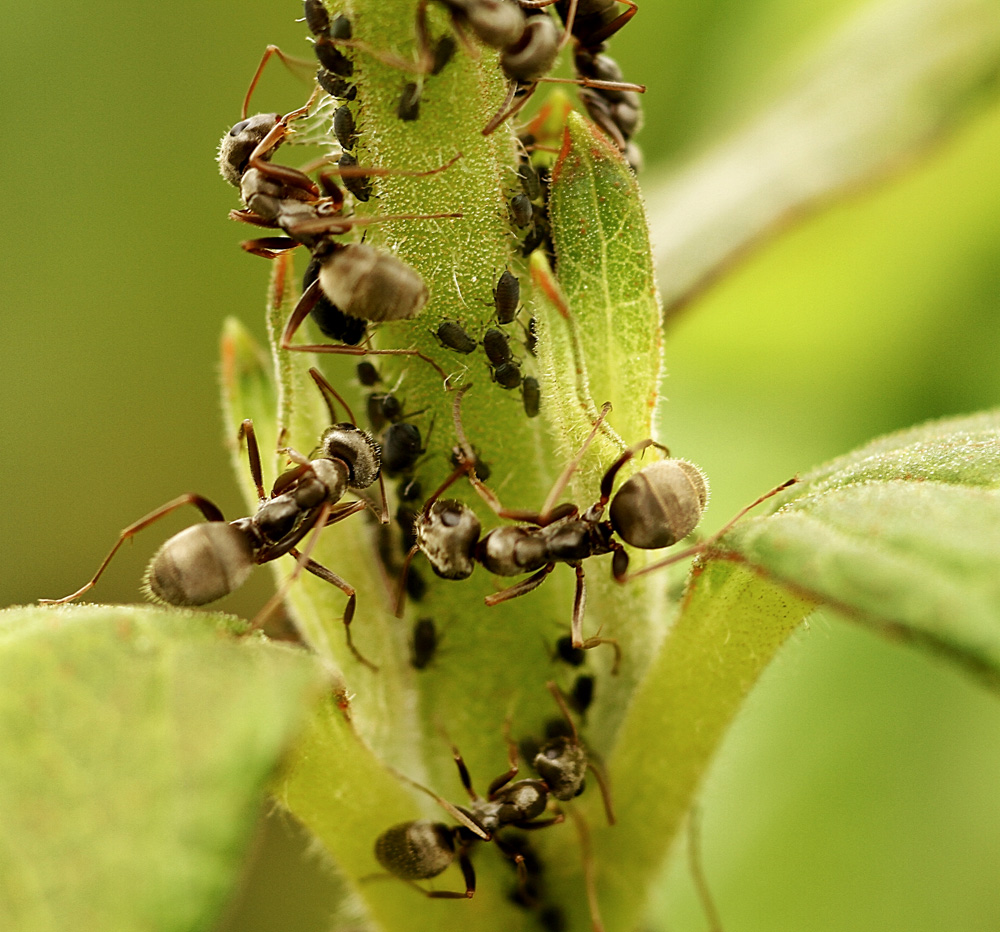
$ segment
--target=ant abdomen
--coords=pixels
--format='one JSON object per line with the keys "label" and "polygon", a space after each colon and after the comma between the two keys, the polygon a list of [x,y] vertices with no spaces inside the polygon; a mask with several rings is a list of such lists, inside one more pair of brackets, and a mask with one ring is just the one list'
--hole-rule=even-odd
{"label": "ant abdomen", "polygon": [[254,565],[253,551],[247,532],[221,520],[192,525],[179,532],[165,542],[152,558],[144,577],[143,588],[154,601],[175,606],[198,606],[210,603],[231,593],[246,581]]}
{"label": "ant abdomen", "polygon": [[318,277],[321,289],[331,302],[347,315],[374,322],[410,319],[418,315],[428,301],[428,289],[420,276],[409,266],[390,253],[365,244],[351,244],[337,247],[327,255],[321,256]]}
{"label": "ant abdomen", "polygon": [[704,474],[694,464],[678,459],[664,459],[648,465],[624,483],[610,503],[609,517],[614,530],[629,544],[644,549],[655,549],[671,546],[686,537],[698,524],[708,499],[708,487]]}
{"label": "ant abdomen", "polygon": [[374,850],[375,856],[381,866],[396,877],[406,880],[430,879],[442,873],[453,862],[455,855],[453,833],[446,825],[425,820],[418,820],[399,824],[389,828],[376,839]]}

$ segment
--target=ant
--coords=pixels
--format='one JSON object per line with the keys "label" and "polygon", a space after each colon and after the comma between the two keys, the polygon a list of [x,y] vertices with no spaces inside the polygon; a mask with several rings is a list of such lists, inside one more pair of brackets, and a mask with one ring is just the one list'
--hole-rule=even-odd
{"label": "ant", "polygon": [[[586,650],[607,642],[615,648],[617,665],[620,652],[616,640],[597,636],[584,639],[582,629],[586,595],[583,561],[590,557],[612,553],[612,578],[621,583],[706,551],[752,508],[798,480],[794,478],[756,499],[709,539],[628,574],[629,557],[621,541],[641,549],[659,549],[673,545],[691,533],[699,522],[709,495],[706,481],[699,468],[684,460],[666,458],[647,465],[629,479],[612,495],[614,481],[622,467],[639,453],[657,444],[649,438],[625,450],[602,475],[599,499],[585,511],[571,503],[556,504],[612,407],[606,403],[582,446],[557,479],[539,512],[505,509],[492,491],[476,477],[474,459],[461,423],[460,407],[467,385],[456,393],[453,415],[457,435],[460,465],[429,498],[415,525],[416,543],[407,556],[403,573],[418,549],[424,553],[436,574],[448,579],[463,579],[471,575],[477,563],[497,576],[533,575],[485,598],[486,604],[492,606],[529,593],[542,584],[558,563],[566,563],[576,570],[576,586],[571,627],[571,645]],[[441,494],[464,474],[497,516],[517,522],[492,529],[482,536],[479,518],[466,503],[440,499]],[[402,613],[402,584],[397,595],[396,614]]]}
{"label": "ant", "polygon": [[[304,320],[314,309],[330,334],[359,342],[363,335],[364,324],[353,326],[340,317],[369,322],[410,319],[420,314],[429,297],[425,283],[412,268],[388,252],[363,243],[341,244],[334,238],[359,225],[389,220],[455,218],[462,214],[405,214],[376,217],[344,217],[344,194],[334,182],[335,173],[344,178],[373,175],[429,176],[448,169],[461,157],[461,152],[444,165],[427,171],[365,168],[342,164],[333,172],[320,172],[318,185],[303,171],[271,162],[275,151],[289,135],[291,123],[307,114],[315,97],[315,92],[304,106],[285,115],[263,113],[246,119],[250,91],[244,102],[244,118],[223,137],[217,158],[222,176],[239,189],[245,208],[229,212],[232,219],[260,226],[281,229],[287,236],[262,238],[244,242],[241,247],[253,254],[273,259],[302,244],[310,250],[313,261],[306,277],[310,279],[282,334],[281,349],[352,354],[417,355],[439,368],[416,349],[375,350],[354,345],[292,345],[292,338]],[[251,85],[252,89],[274,47],[269,47]]]}
{"label": "ant", "polygon": [[[643,93],[645,86],[623,82],[621,74],[604,74],[593,68],[577,68],[577,75],[574,79],[553,78],[548,75],[559,53],[572,36],[577,41],[579,59],[580,50],[602,45],[603,41],[622,28],[635,13],[637,6],[632,0],[516,0],[521,9],[531,11],[524,20],[523,31],[514,42],[493,46],[500,49],[500,66],[511,82],[507,95],[499,110],[481,132],[487,136],[521,110],[532,96],[540,82],[569,83],[608,94]],[[564,24],[562,35],[549,16],[540,12],[543,8],[555,4]],[[628,3],[629,11],[606,21],[606,14],[618,2]]]}
{"label": "ant", "polygon": [[[509,769],[491,782],[485,798],[476,793],[467,767],[458,749],[453,746],[452,753],[462,784],[471,800],[468,807],[454,805],[420,784],[403,777],[407,782],[433,798],[460,825],[454,826],[423,820],[400,823],[386,830],[376,839],[374,853],[381,866],[392,875],[408,882],[428,898],[460,899],[473,898],[477,880],[468,852],[479,841],[491,841],[517,865],[521,885],[527,881],[524,855],[515,847],[501,840],[497,833],[507,827],[534,830],[562,823],[565,818],[562,811],[542,819],[552,800],[567,801],[583,793],[585,776],[588,769],[594,773],[601,789],[609,826],[615,822],[611,799],[605,779],[589,760],[563,698],[552,682],[546,684],[558,704],[568,726],[568,733],[547,740],[533,756],[532,766],[541,779],[523,779],[511,782],[519,771],[518,748],[507,735]],[[427,890],[414,881],[434,878],[441,873],[457,858],[463,874],[465,891]]]}
{"label": "ant", "polygon": [[[295,465],[277,476],[269,496],[265,494],[260,453],[252,420],[243,420],[237,439],[246,440],[249,468],[260,501],[255,515],[226,522],[220,509],[206,498],[190,492],[171,501],[125,528],[93,577],[77,591],[59,600],[40,600],[46,604],[61,604],[78,598],[95,585],[122,544],[142,530],[186,504],[195,506],[207,521],[182,530],[164,543],[152,558],[144,577],[144,592],[155,601],[176,606],[201,606],[226,596],[245,582],[253,567],[289,554],[298,564],[286,587],[304,569],[341,590],[348,598],[343,618],[348,647],[358,661],[372,669],[378,669],[354,647],[350,627],[356,608],[356,590],[336,574],[309,557],[319,531],[372,506],[366,499],[346,504],[339,504],[346,492],[366,489],[381,479],[380,446],[369,433],[358,428],[349,407],[316,369],[309,370],[328,408],[332,425],[324,431],[310,459],[292,449],[283,450]],[[253,625],[257,627],[283,597],[283,587],[258,615]],[[334,399],[347,410],[351,423],[336,423]],[[382,492],[382,521],[389,520],[384,488]],[[301,552],[297,547],[311,531],[317,532]]]}

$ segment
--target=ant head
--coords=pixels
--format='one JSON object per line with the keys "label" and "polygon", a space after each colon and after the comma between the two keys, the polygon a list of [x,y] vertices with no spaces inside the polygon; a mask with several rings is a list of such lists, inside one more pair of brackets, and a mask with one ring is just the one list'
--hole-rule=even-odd
{"label": "ant head", "polygon": [[207,604],[232,592],[246,581],[254,565],[252,547],[247,533],[238,527],[221,521],[211,521],[186,528],[166,541],[153,557],[146,571],[143,584],[144,591],[154,601],[176,606],[195,606]]}
{"label": "ant head", "polygon": [[504,47],[500,59],[501,66],[506,75],[514,81],[528,83],[546,75],[551,69],[559,52],[561,36],[559,29],[549,15],[539,15],[530,18],[517,41]]}
{"label": "ant head", "polygon": [[644,549],[655,549],[670,546],[687,536],[698,524],[708,499],[708,487],[706,478],[699,468],[684,460],[669,458],[648,465],[625,482],[611,501],[609,516],[613,528],[626,543]]}
{"label": "ant head", "polygon": [[532,766],[547,785],[551,793],[556,799],[569,800],[580,794],[583,788],[588,762],[586,751],[574,737],[560,736],[551,739],[543,744],[533,759]]}
{"label": "ant head", "polygon": [[456,580],[468,578],[473,572],[475,565],[474,553],[481,531],[479,519],[468,505],[455,500],[439,500],[417,518],[415,526],[417,545],[427,558],[436,574],[442,578]]}
{"label": "ant head", "polygon": [[446,825],[425,820],[418,820],[395,825],[384,832],[376,839],[374,851],[376,859],[385,870],[397,877],[406,880],[420,880],[435,877],[444,871],[453,861],[455,854],[453,832]]}
{"label": "ant head", "polygon": [[260,143],[282,118],[278,113],[257,114],[238,123],[221,139],[218,154],[218,161],[220,172],[226,181],[238,188],[251,155]]}
{"label": "ant head", "polygon": [[318,455],[326,459],[339,460],[348,466],[348,486],[354,489],[364,489],[373,484],[379,477],[381,465],[381,449],[379,445],[369,433],[349,423],[339,423],[328,428],[320,439]]}

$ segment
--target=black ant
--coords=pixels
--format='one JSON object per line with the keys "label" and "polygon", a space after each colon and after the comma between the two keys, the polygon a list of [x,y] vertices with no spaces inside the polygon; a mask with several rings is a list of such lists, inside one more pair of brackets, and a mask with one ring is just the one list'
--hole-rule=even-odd
{"label": "black ant", "polygon": [[[645,86],[624,82],[619,74],[610,78],[578,67],[575,79],[554,78],[547,76],[558,55],[571,36],[576,39],[578,47],[589,49],[594,42],[598,45],[623,26],[634,14],[637,5],[631,0],[516,0],[523,10],[538,11],[555,3],[565,25],[562,35],[548,14],[527,15],[523,30],[514,42],[493,46],[500,49],[500,65],[511,82],[506,99],[482,132],[488,135],[521,110],[534,93],[539,82],[571,83],[602,92],[617,93],[643,93]],[[592,17],[617,2],[628,3],[630,9],[610,22],[601,21],[599,29]]]}
{"label": "black ant", "polygon": [[[496,834],[508,827],[533,830],[561,823],[565,818],[560,811],[542,819],[551,800],[569,801],[583,792],[586,772],[590,769],[596,776],[602,792],[608,823],[613,826],[615,820],[610,796],[605,779],[589,760],[562,696],[553,683],[547,683],[566,721],[569,733],[547,740],[533,756],[532,766],[541,779],[522,779],[512,783],[519,770],[517,746],[507,737],[509,769],[491,782],[485,798],[476,793],[467,767],[457,748],[451,748],[462,784],[471,799],[468,807],[454,805],[420,784],[403,777],[409,783],[430,796],[458,822],[457,826],[421,820],[396,824],[376,838],[374,850],[380,865],[393,876],[408,881],[417,890],[429,898],[461,899],[474,897],[477,879],[468,853],[478,841],[491,841],[517,865],[521,884],[527,880],[524,855]],[[427,890],[414,882],[433,878],[442,873],[457,858],[465,883],[465,891]]]}
{"label": "black ant", "polygon": [[[309,370],[327,405],[332,424],[320,437],[318,446],[309,459],[292,449],[284,450],[295,465],[278,476],[269,495],[265,494],[260,453],[252,420],[243,420],[238,437],[246,440],[249,467],[260,501],[256,514],[226,523],[220,508],[206,498],[191,492],[172,500],[124,529],[93,577],[77,591],[59,600],[40,600],[47,604],[61,604],[77,598],[93,588],[122,544],[147,527],[186,504],[195,506],[207,521],[182,530],[165,542],[151,559],[144,578],[144,592],[155,601],[176,606],[201,606],[226,596],[245,582],[253,567],[289,554],[298,564],[286,587],[303,569],[340,589],[349,598],[343,617],[348,647],[362,664],[377,670],[354,646],[349,629],[356,607],[356,590],[335,573],[310,558],[316,534],[301,552],[298,547],[308,534],[345,519],[372,505],[366,500],[339,504],[346,492],[366,489],[381,479],[380,447],[370,434],[358,428],[348,406],[316,369]],[[336,423],[334,399],[347,410],[351,423]],[[283,588],[255,619],[255,627],[283,597]],[[382,493],[382,520],[388,520],[384,489]]]}
{"label": "black ant", "polygon": [[[456,393],[454,419],[462,464],[429,498],[415,525],[416,544],[407,557],[407,565],[419,548],[428,559],[435,573],[450,580],[470,577],[477,563],[498,576],[532,575],[484,599],[491,606],[527,594],[542,584],[559,562],[575,568],[576,585],[571,628],[572,647],[587,649],[609,642],[619,655],[617,641],[597,636],[584,639],[582,629],[586,595],[583,561],[590,557],[612,553],[612,577],[620,583],[704,552],[732,527],[747,511],[797,480],[793,479],[758,498],[709,539],[628,574],[628,554],[620,541],[643,550],[670,547],[691,533],[699,522],[709,494],[703,473],[691,463],[670,457],[646,465],[612,494],[615,478],[625,464],[656,442],[648,438],[623,452],[603,474],[598,500],[583,513],[575,503],[556,504],[611,409],[606,403],[583,444],[556,481],[539,512],[505,509],[495,495],[476,476],[473,456],[461,424],[460,403],[468,385]],[[492,529],[481,537],[481,525],[474,511],[463,502],[439,499],[445,490],[464,474],[497,516],[517,522]],[[402,584],[397,599],[397,614],[402,611]]]}
{"label": "black ant", "polygon": [[[367,217],[343,217],[344,195],[333,181],[334,173],[320,172],[319,180],[324,192],[301,170],[272,163],[272,155],[289,134],[291,123],[308,113],[313,97],[306,105],[283,116],[276,114],[259,114],[236,124],[220,143],[218,160],[222,176],[240,189],[245,209],[230,211],[231,218],[261,226],[281,229],[287,236],[262,238],[242,243],[244,250],[272,259],[302,244],[312,252],[312,282],[306,287],[281,336],[282,349],[348,354],[417,355],[445,373],[417,349],[374,350],[356,345],[292,344],[292,339],[306,317],[318,307],[317,315],[327,334],[349,342],[362,340],[365,325],[352,325],[351,320],[370,322],[409,319],[419,315],[429,297],[423,279],[409,266],[390,253],[363,243],[342,245],[333,238],[360,224],[403,219],[457,218],[461,214],[408,214]],[[443,166],[423,172],[400,169],[360,169],[346,151],[336,172],[344,179],[390,174],[420,177],[435,174],[453,165],[461,153]],[[269,56],[265,54],[254,83]]]}

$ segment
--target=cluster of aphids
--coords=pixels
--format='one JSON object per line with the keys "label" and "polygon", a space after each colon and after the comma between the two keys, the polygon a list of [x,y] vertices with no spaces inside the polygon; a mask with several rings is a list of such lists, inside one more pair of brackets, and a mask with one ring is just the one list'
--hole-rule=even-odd
{"label": "cluster of aphids", "polygon": [[[256,434],[249,419],[239,429],[259,503],[255,514],[227,522],[214,503],[196,493],[179,496],[126,528],[91,580],[61,603],[92,589],[123,542],[185,504],[195,506],[206,520],[171,537],[153,556],[144,580],[150,597],[174,606],[206,605],[237,589],[255,566],[288,554],[297,565],[286,586],[304,570],[342,591],[347,599],[343,619],[347,644],[359,662],[378,670],[353,644],[350,626],[358,599],[353,585],[310,557],[322,529],[368,509],[386,530],[391,524],[384,479],[395,480],[401,549],[392,534],[382,534],[379,563],[393,579],[398,615],[406,601],[424,602],[428,587],[412,563],[419,553],[442,580],[464,581],[478,566],[497,577],[522,577],[484,599],[492,606],[533,592],[560,563],[574,568],[576,584],[569,634],[556,644],[556,656],[579,670],[590,649],[605,644],[615,651],[615,672],[621,653],[616,640],[584,633],[586,561],[610,553],[613,579],[621,582],[700,552],[719,536],[629,574],[626,546],[655,550],[677,544],[696,528],[707,500],[706,482],[697,467],[669,456],[648,463],[613,492],[621,468],[655,443],[647,439],[623,451],[602,476],[598,498],[587,507],[558,502],[609,414],[607,404],[575,457],[567,464],[538,512],[506,509],[488,485],[489,467],[466,437],[460,407],[468,386],[456,389],[438,362],[413,347],[371,348],[369,328],[376,323],[418,318],[430,295],[419,274],[390,251],[341,238],[359,225],[393,219],[459,218],[459,213],[360,217],[345,213],[348,201],[336,178],[357,202],[373,196],[372,178],[446,172],[461,156],[426,172],[360,166],[352,153],[358,138],[351,105],[357,98],[352,55],[364,51],[418,75],[403,85],[395,115],[406,122],[418,119],[423,82],[441,72],[461,44],[472,52],[470,35],[499,52],[500,67],[509,80],[508,99],[482,130],[488,134],[517,113],[551,69],[563,44],[575,41],[574,65],[586,109],[633,162],[639,157],[630,140],[640,121],[636,86],[623,84],[619,69],[604,53],[604,42],[630,20],[637,8],[631,0],[442,0],[454,31],[430,42],[425,0],[416,7],[417,62],[407,63],[355,41],[348,18],[330,15],[322,0],[305,0],[304,9],[319,64],[316,90],[305,106],[286,114],[245,115],[225,136],[219,149],[219,170],[239,191],[244,207],[230,212],[233,219],[277,232],[241,244],[254,255],[275,259],[300,246],[310,253],[301,296],[282,333],[281,348],[363,356],[412,356],[433,367],[453,396],[454,445],[451,475],[429,495],[414,475],[426,442],[396,384],[389,387],[369,360],[358,365],[371,431],[361,428],[341,394],[315,369],[309,370],[330,416],[309,456],[286,447],[290,465],[266,492]],[[454,754],[471,805],[458,807],[433,794],[458,825],[421,821],[394,826],[377,838],[376,856],[389,873],[411,882],[433,878],[457,860],[466,882],[461,892],[419,890],[431,897],[470,897],[476,886],[469,851],[481,841],[495,842],[518,867],[518,902],[545,911],[541,869],[528,847],[501,830],[540,828],[563,820],[558,804],[582,792],[584,773],[593,767],[569,714],[585,715],[594,696],[595,679],[580,671],[566,694],[551,687],[562,712],[561,723],[527,757],[538,777],[512,782],[518,771],[516,748],[510,740],[510,769],[491,783],[486,798],[477,795],[458,751]],[[542,402],[537,379],[524,373],[511,338],[535,353],[535,319],[521,323],[520,280],[505,268],[491,290],[496,323],[474,338],[458,320],[444,319],[433,332],[443,348],[461,358],[482,349],[492,379],[502,390],[520,389],[527,417],[538,416]],[[339,100],[332,119],[341,154],[311,174],[272,160],[321,92]],[[512,224],[526,232],[521,252],[549,245],[545,209],[547,175],[531,158],[532,139],[522,136],[521,191],[509,200]],[[411,640],[413,667],[424,670],[432,661],[438,637],[432,618],[421,612]],[[504,523],[485,531],[467,503],[442,497],[455,483],[466,483]],[[331,343],[293,344],[295,334],[309,315]],[[284,586],[258,616],[258,622],[285,596]],[[364,494],[378,483],[380,502]]]}

